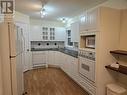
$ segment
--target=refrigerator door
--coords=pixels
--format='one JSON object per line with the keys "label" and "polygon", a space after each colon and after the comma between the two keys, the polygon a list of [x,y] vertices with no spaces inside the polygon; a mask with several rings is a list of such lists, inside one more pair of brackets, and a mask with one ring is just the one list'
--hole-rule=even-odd
{"label": "refrigerator door", "polygon": [[13,95],[20,95],[18,93],[17,80],[17,73],[16,66],[17,68],[16,63],[16,56],[15,58],[11,58],[10,60],[11,66],[11,70],[12,84],[12,89]]}
{"label": "refrigerator door", "polygon": [[14,58],[11,58],[11,62],[12,66],[11,64],[12,74],[12,83],[13,95],[22,95],[24,91],[24,87],[23,83],[24,84],[23,79],[23,75],[22,71],[23,73],[22,62],[22,54],[20,54]]}
{"label": "refrigerator door", "polygon": [[12,95],[12,86],[11,77],[11,73],[9,72],[11,72],[10,68],[11,70],[10,65],[11,67],[10,61],[10,57],[9,59],[10,55],[10,48],[9,43],[10,45],[9,38],[9,34],[8,30],[9,32],[8,23],[6,22],[4,22],[0,24],[0,45],[1,53],[0,51],[1,55],[1,59],[3,64],[2,65],[2,71],[3,75],[2,73],[3,82],[1,83],[3,83],[4,95]]}

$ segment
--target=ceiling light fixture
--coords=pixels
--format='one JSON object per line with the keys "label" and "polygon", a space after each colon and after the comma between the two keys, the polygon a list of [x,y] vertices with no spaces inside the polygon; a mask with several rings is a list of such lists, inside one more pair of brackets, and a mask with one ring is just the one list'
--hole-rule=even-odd
{"label": "ceiling light fixture", "polygon": [[62,18],[58,19],[60,20],[64,23],[68,22],[67,21],[67,18]]}
{"label": "ceiling light fixture", "polygon": [[62,20],[63,23],[66,23],[66,19],[64,17]]}
{"label": "ceiling light fixture", "polygon": [[42,4],[42,7],[40,12],[41,16],[41,18],[44,18],[46,14],[46,11],[44,7],[46,4],[47,3],[46,0],[41,0]]}
{"label": "ceiling light fixture", "polygon": [[44,8],[42,8],[40,14],[41,12],[41,18],[44,18],[46,14],[46,12]]}

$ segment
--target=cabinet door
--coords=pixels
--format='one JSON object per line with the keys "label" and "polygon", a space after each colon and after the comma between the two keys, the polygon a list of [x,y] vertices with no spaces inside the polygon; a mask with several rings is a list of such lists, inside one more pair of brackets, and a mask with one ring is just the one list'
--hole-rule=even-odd
{"label": "cabinet door", "polygon": [[61,53],[61,64],[60,62],[61,65],[60,66],[63,71],[66,72],[66,68],[67,58],[65,54],[63,53]]}
{"label": "cabinet door", "polygon": [[64,69],[64,58],[63,53],[60,52],[60,56],[59,54],[60,58],[59,61],[60,59],[60,67],[63,71]]}
{"label": "cabinet door", "polygon": [[66,32],[65,28],[61,27],[56,27],[55,30],[55,40],[58,41],[65,41],[66,39]]}
{"label": "cabinet door", "polygon": [[99,12],[98,9],[93,9],[87,12],[89,13],[87,13],[88,19],[88,26],[87,26],[89,31],[91,30],[95,31],[94,30],[96,31],[98,28],[98,21],[99,19],[98,18],[99,14],[98,16]]}
{"label": "cabinet door", "polygon": [[87,30],[88,26],[88,18],[87,13],[86,11],[82,17],[81,16],[80,23],[80,27],[79,25],[80,29],[80,32],[85,31]]}
{"label": "cabinet door", "polygon": [[50,65],[54,65],[55,63],[55,55],[54,51],[49,51],[48,54],[48,64]]}
{"label": "cabinet door", "polygon": [[79,42],[79,22],[74,22],[76,23],[72,23],[71,26],[71,42]]}
{"label": "cabinet door", "polygon": [[77,83],[79,79],[78,80],[79,76],[78,69],[78,59],[76,58],[72,58],[72,64],[71,62],[72,66],[71,73],[72,75],[72,77]]}
{"label": "cabinet door", "polygon": [[30,41],[41,41],[42,39],[42,34],[41,27],[39,26],[31,25],[30,28]]}
{"label": "cabinet door", "polygon": [[32,52],[32,60],[33,66],[42,66],[47,63],[46,58],[46,52],[45,51],[41,52],[40,51],[38,52]]}
{"label": "cabinet door", "polygon": [[71,63],[72,59],[71,56],[67,55],[65,55],[67,59],[66,58],[67,61],[65,63],[65,71],[71,78]]}
{"label": "cabinet door", "polygon": [[55,65],[60,67],[61,63],[61,58],[60,60],[61,56],[60,52],[56,51],[54,51],[55,53]]}
{"label": "cabinet door", "polygon": [[80,25],[80,32],[84,32],[95,31],[100,30],[98,29],[99,27],[99,10],[97,7],[96,9],[92,9],[87,11],[81,18]]}

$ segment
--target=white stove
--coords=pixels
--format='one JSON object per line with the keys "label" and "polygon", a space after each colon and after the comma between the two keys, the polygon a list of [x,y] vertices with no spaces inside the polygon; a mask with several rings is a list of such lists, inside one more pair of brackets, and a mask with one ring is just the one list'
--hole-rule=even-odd
{"label": "white stove", "polygon": [[95,84],[94,86],[95,82],[95,62],[96,64],[95,59],[95,52],[84,50],[79,50],[79,66],[80,80],[81,78],[80,83],[83,87],[84,88],[90,93],[93,95],[95,95],[96,89]]}

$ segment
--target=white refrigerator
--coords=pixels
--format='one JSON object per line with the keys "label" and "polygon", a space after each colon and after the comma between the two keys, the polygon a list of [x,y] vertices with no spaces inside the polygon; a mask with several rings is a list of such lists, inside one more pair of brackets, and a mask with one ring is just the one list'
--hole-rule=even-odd
{"label": "white refrigerator", "polygon": [[[7,91],[11,91],[9,93],[11,92],[12,93],[8,95],[22,95],[24,91],[24,86],[23,71],[23,67],[24,57],[23,59],[24,55],[23,56],[24,48],[24,41],[23,32],[21,28],[19,27],[21,26],[15,26],[13,22],[2,22],[4,23],[0,23],[1,32],[3,32],[3,35],[1,36],[5,36],[5,40],[6,40],[4,44],[8,46],[7,51],[9,52],[3,52],[3,55],[9,54],[7,56],[9,55],[9,57],[4,56],[7,58],[10,58],[6,60],[10,60],[8,62],[4,68],[5,70],[5,68],[10,66],[9,72],[7,69],[8,72],[4,72],[5,74],[9,73],[8,74],[10,77],[10,85],[9,85],[9,81],[7,85],[6,81],[4,84],[5,84],[5,88],[7,87],[8,90]],[[9,87],[7,86],[10,86],[10,90],[9,89]],[[9,79],[7,80],[8,82],[9,80]],[[9,74],[10,71],[10,76]],[[2,40],[4,40],[3,38]],[[5,60],[4,58],[3,60]],[[3,65],[5,65],[4,63]],[[5,78],[6,79],[6,75]]]}

